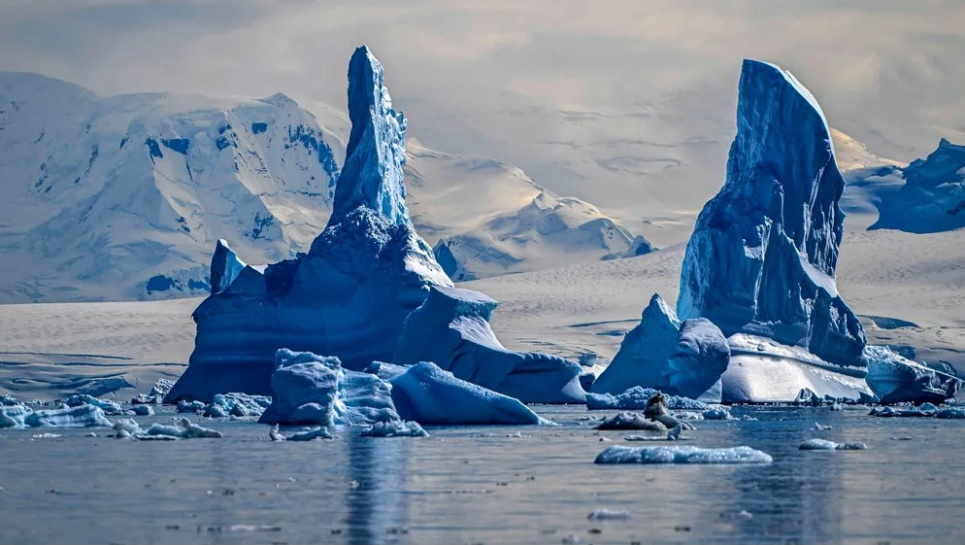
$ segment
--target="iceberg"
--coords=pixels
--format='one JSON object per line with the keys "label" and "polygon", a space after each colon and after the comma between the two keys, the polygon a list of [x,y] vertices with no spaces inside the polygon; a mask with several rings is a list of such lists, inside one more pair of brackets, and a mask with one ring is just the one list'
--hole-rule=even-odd
{"label": "iceberg", "polygon": [[198,329],[188,368],[165,398],[169,404],[186,397],[209,402],[215,394],[229,392],[270,395],[275,351],[282,348],[337,357],[345,369],[362,370],[375,361],[392,361],[406,317],[423,303],[431,286],[453,286],[426,244],[414,230],[405,203],[404,171],[406,122],[403,115],[393,110],[382,66],[366,47],[359,47],[349,63],[348,106],[352,128],[329,222],[307,253],[299,253],[295,258],[268,265],[263,272],[245,264],[221,241],[211,264],[212,292],[192,314]]}
{"label": "iceberg", "polygon": [[863,356],[867,363],[868,369],[867,382],[882,404],[892,404],[902,402],[929,403],[942,403],[947,399],[955,397],[963,382],[955,375],[937,370],[905,358],[886,347],[870,345],[865,348]]}
{"label": "iceberg", "polygon": [[824,360],[837,365],[860,368],[865,335],[857,319],[838,294],[834,279],[843,230],[843,216],[839,204],[845,183],[837,167],[827,122],[813,95],[789,73],[772,64],[745,59],[740,79],[736,138],[731,146],[724,188],[702,209],[685,253],[677,309],[681,318],[709,317],[728,336],[739,333],[765,336],[787,345],[804,347]]}
{"label": "iceberg", "polygon": [[729,448],[704,448],[688,446],[630,447],[617,445],[609,447],[598,455],[594,463],[599,464],[727,464],[750,463],[770,463],[774,460],[767,453],[744,446]]}
{"label": "iceberg", "polygon": [[[844,216],[839,205],[845,183],[837,167],[828,123],[812,94],[788,72],[772,64],[745,59],[740,78],[736,136],[730,150],[724,187],[702,209],[687,247],[682,269],[677,309],[680,319],[709,318],[730,339],[731,361],[722,379],[723,402],[789,401],[805,386],[822,396],[844,391],[853,398],[868,387],[859,384],[867,369],[861,356],[866,342],[863,329],[836,289],[835,274],[843,231]],[[755,344],[764,350],[750,354],[741,351],[747,338],[732,339],[738,334],[775,341]]]}
{"label": "iceberg", "polygon": [[897,191],[882,194],[878,203],[879,219],[868,229],[898,229],[914,233],[932,233],[965,227],[965,145],[956,145],[943,138],[936,149],[925,159],[917,159],[904,168],[893,167],[902,174],[904,182]]}
{"label": "iceberg", "polygon": [[377,422],[372,426],[361,431],[360,436],[365,437],[426,437],[430,435],[416,422],[393,421],[391,422]]}
{"label": "iceberg", "polygon": [[374,375],[342,369],[339,359],[335,357],[325,357],[306,352],[298,353],[282,348],[276,352],[277,368],[271,379],[273,394],[271,403],[262,414],[258,422],[269,424],[298,424],[328,427],[336,425],[360,426],[400,420],[394,408],[390,384]]}
{"label": "iceberg", "polygon": [[715,388],[730,359],[730,351],[725,337],[718,327],[705,318],[680,321],[676,314],[658,294],[654,294],[642,315],[641,323],[627,333],[616,356],[591,387],[591,392],[598,394],[620,394],[636,386],[658,389],[671,395],[680,396],[711,402],[720,402],[719,388]]}
{"label": "iceberg", "polygon": [[429,360],[459,378],[528,403],[585,403],[585,394],[579,379],[582,369],[579,363],[550,355],[509,351],[500,344],[490,326],[491,315],[498,303],[484,294],[470,290],[440,286],[432,286],[423,304],[412,312],[406,320],[394,361],[397,365],[410,365]]}
{"label": "iceberg", "polygon": [[110,427],[114,425],[107,419],[103,410],[96,406],[87,404],[62,409],[40,410],[30,412],[23,417],[23,424],[29,427],[63,427],[67,428],[78,427],[84,428],[89,427]]}
{"label": "iceberg", "polygon": [[430,362],[422,362],[408,368],[405,372],[392,379],[392,397],[396,409],[403,420],[412,420],[424,425],[519,425],[548,423],[518,400],[457,378],[451,373]]}
{"label": "iceberg", "polygon": [[816,438],[805,440],[799,447],[799,450],[866,450],[868,446],[860,442],[854,442],[838,443],[828,440]]}
{"label": "iceberg", "polygon": [[[166,425],[155,423],[142,435],[151,436],[164,436],[178,438],[220,438],[224,435],[219,431],[197,425],[186,418],[182,417],[175,419],[175,425]],[[141,439],[138,433],[133,433],[134,437]]]}

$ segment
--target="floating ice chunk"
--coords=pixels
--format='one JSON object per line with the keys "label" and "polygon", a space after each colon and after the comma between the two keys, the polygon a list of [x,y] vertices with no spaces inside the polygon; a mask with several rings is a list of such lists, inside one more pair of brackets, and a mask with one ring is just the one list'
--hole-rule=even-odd
{"label": "floating ice chunk", "polygon": [[832,426],[828,425],[823,425],[819,423],[815,422],[813,429],[817,431],[821,431],[830,430],[832,429]]}
{"label": "floating ice chunk", "polygon": [[144,431],[137,422],[132,419],[119,419],[114,423],[113,428],[114,434],[112,436],[119,439],[124,438],[129,438],[135,435],[144,433]]}
{"label": "floating ice chunk", "polygon": [[140,433],[142,434],[133,435],[133,438],[142,441],[175,441],[180,438],[177,436],[160,434],[156,435],[151,435]]}
{"label": "floating ice chunk", "polygon": [[702,412],[701,415],[704,420],[735,420],[731,413],[730,409],[724,406],[713,408]]}
{"label": "floating ice chunk", "polygon": [[629,511],[610,510],[610,509],[603,508],[592,511],[587,517],[590,520],[600,521],[609,520],[628,520],[631,516]]}
{"label": "floating ice chunk", "polygon": [[609,447],[598,455],[594,463],[599,464],[728,464],[751,463],[770,463],[774,460],[767,453],[744,446],[729,448],[703,448],[688,446],[631,447],[617,445]]}
{"label": "floating ice chunk", "polygon": [[34,411],[26,415],[24,419],[24,425],[31,427],[109,427],[113,425],[106,417],[102,409],[93,405],[81,405],[79,406],[62,409],[42,410]]}
{"label": "floating ice chunk", "polygon": [[[655,389],[635,386],[618,395],[591,393],[587,393],[587,406],[589,410],[643,410],[647,408],[650,399],[660,392]],[[713,405],[682,396],[664,395],[665,402],[668,408],[674,410],[683,410],[704,411],[714,409]]]}
{"label": "floating ice chunk", "polygon": [[586,395],[578,378],[582,369],[579,363],[551,355],[510,351],[501,345],[490,327],[491,315],[499,303],[484,294],[470,290],[440,286],[432,286],[424,303],[407,316],[394,362],[403,365],[410,365],[423,361],[432,361],[458,378],[518,399],[525,403],[583,403]]}
{"label": "floating ice chunk", "polygon": [[106,415],[120,415],[129,414],[117,403],[110,400],[102,400],[86,394],[73,394],[64,399],[64,404],[70,407],[78,407],[87,404],[95,406],[103,410]]}
{"label": "floating ice chunk", "polygon": [[940,410],[935,414],[935,417],[941,419],[965,419],[965,409],[961,408],[949,408]]}
{"label": "floating ice chunk", "polygon": [[206,406],[203,415],[207,417],[225,417],[229,416],[240,417],[247,417],[252,416],[259,417],[271,403],[271,398],[266,396],[256,396],[240,393],[229,393],[225,394],[216,394],[213,398],[211,403]]}
{"label": "floating ice chunk", "polygon": [[395,410],[389,383],[372,374],[343,370],[338,358],[320,356],[307,352],[297,353],[282,348],[276,354],[277,368],[271,379],[273,394],[272,402],[261,416],[259,422],[270,423],[319,425],[327,427],[335,425],[370,425],[375,422],[398,421],[399,417]]}
{"label": "floating ice chunk", "polygon": [[596,426],[596,430],[639,430],[659,432],[664,432],[668,429],[665,425],[659,422],[650,420],[637,413],[626,412],[622,412]]}
{"label": "floating ice chunk", "polygon": [[149,405],[141,404],[143,405],[135,405],[133,409],[135,415],[142,416],[153,416],[154,412],[153,408]]}
{"label": "floating ice chunk", "polygon": [[361,431],[360,435],[363,437],[426,437],[430,435],[416,422],[393,421],[391,422],[377,422],[372,426]]}
{"label": "floating ice chunk", "polygon": [[864,350],[863,357],[868,367],[867,382],[882,403],[890,404],[908,401],[918,403],[925,402],[942,403],[945,399],[954,397],[963,383],[960,378],[926,366],[905,358],[884,346],[869,345]]}
{"label": "floating ice chunk", "polygon": [[321,439],[325,440],[334,439],[334,437],[328,429],[324,427],[318,427],[305,431],[296,433],[286,437],[287,441],[312,441],[317,439]]}
{"label": "floating ice chunk", "polygon": [[813,438],[805,441],[799,446],[799,450],[864,450],[868,448],[864,443],[856,442],[837,443],[832,441],[817,438]]}
{"label": "floating ice chunk", "polygon": [[287,438],[280,433],[280,428],[279,424],[274,424],[271,428],[269,432],[269,437],[273,442],[281,441],[285,441]]}
{"label": "floating ice chunk", "polygon": [[224,436],[220,431],[202,427],[192,422],[188,418],[175,418],[175,425],[166,425],[155,423],[144,433],[147,435],[165,435],[180,438],[219,438]]}
{"label": "floating ice chunk", "polygon": [[423,425],[439,425],[536,424],[547,423],[518,400],[459,379],[430,362],[422,362],[408,368],[406,372],[392,379],[392,397],[399,415],[405,420],[414,420]]}
{"label": "floating ice chunk", "polygon": [[659,295],[654,294],[642,315],[641,323],[627,333],[616,356],[590,388],[594,394],[619,394],[635,386],[658,389],[672,394],[695,398],[701,397],[714,387],[728,366],[730,351],[725,337],[715,325],[703,318],[681,322],[674,311]]}
{"label": "floating ice chunk", "polygon": [[31,437],[34,439],[47,439],[62,438],[63,436],[59,434],[56,434],[44,432],[46,433],[36,434]]}
{"label": "floating ice chunk", "polygon": [[180,400],[177,404],[176,409],[178,413],[192,413],[199,414],[203,412],[206,407],[204,403],[200,401],[192,401]]}

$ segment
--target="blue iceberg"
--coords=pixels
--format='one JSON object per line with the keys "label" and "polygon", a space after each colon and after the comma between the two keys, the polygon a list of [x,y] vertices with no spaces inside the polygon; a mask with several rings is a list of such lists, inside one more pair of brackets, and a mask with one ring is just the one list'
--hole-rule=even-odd
{"label": "blue iceberg", "polygon": [[499,303],[484,294],[470,290],[437,286],[433,286],[423,304],[407,317],[394,362],[400,365],[410,365],[429,360],[459,378],[520,400],[525,403],[584,403],[585,393],[579,381],[581,367],[578,363],[551,355],[510,351],[500,344],[490,327],[491,314]]}
{"label": "blue iceberg", "polygon": [[281,348],[336,356],[346,369],[362,370],[374,361],[391,361],[407,315],[423,303],[430,287],[453,285],[435,260],[430,247],[416,234],[406,209],[403,166],[405,162],[405,118],[392,109],[382,66],[365,46],[356,50],[349,65],[348,100],[352,129],[343,170],[337,185],[333,212],[326,228],[314,241],[308,253],[269,266],[262,272],[245,264],[220,240],[212,264],[212,293],[192,314],[197,326],[196,343],[187,370],[164,399],[170,403],[187,397],[208,402],[218,393],[237,392],[269,396],[275,352]]}
{"label": "blue iceberg", "polygon": [[680,321],[675,313],[659,295],[654,294],[638,325],[627,333],[616,356],[591,387],[592,394],[620,395],[634,387],[653,388],[675,396],[686,397],[712,403],[721,401],[718,383],[729,362],[730,352],[726,339],[718,327],[705,318]]}

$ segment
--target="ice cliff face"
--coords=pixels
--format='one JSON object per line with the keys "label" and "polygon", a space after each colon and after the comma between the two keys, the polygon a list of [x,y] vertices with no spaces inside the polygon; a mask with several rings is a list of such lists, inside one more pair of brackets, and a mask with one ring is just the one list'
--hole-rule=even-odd
{"label": "ice cliff face", "polygon": [[677,313],[683,319],[702,317],[710,319],[728,336],[741,332],[771,338],[784,344],[800,346],[832,364],[862,368],[861,354],[866,340],[859,322],[837,292],[834,278],[842,236],[843,215],[838,205],[845,185],[836,165],[829,127],[814,97],[792,75],[771,64],[745,60],[740,81],[736,137],[730,149],[725,185],[700,213],[684,259]]}
{"label": "ice cliff face", "polygon": [[412,365],[424,361],[431,361],[458,378],[518,399],[525,403],[584,403],[585,395],[579,381],[581,367],[578,363],[545,354],[509,351],[500,344],[490,327],[491,314],[499,303],[484,294],[469,290],[437,286],[432,288],[424,303],[407,317],[395,358],[395,364]]}
{"label": "ice cliff face", "polygon": [[590,388],[593,393],[620,394],[633,387],[654,388],[673,395],[678,395],[709,402],[721,402],[719,380],[729,363],[730,353],[726,338],[714,324],[703,318],[680,321],[674,312],[659,295],[655,294],[643,313],[641,323],[627,334],[616,356]]}
{"label": "ice cliff face", "polygon": [[[364,46],[354,53],[349,70],[349,105],[353,124],[346,165],[339,180],[332,215],[325,230],[314,240],[308,253],[270,265],[262,273],[250,267],[240,267],[240,260],[219,247],[211,271],[222,290],[211,294],[193,314],[198,326],[195,348],[187,370],[166,398],[170,401],[185,397],[207,400],[217,393],[236,391],[254,394],[269,394],[275,351],[282,348],[338,357],[345,369],[361,370],[376,360],[391,362],[406,316],[424,302],[430,286],[451,286],[451,281],[437,264],[428,245],[416,233],[406,213],[402,166],[404,162],[404,118],[393,110],[383,80],[383,68]],[[240,268],[233,281],[226,281]]]}
{"label": "ice cliff face", "polygon": [[936,150],[925,159],[917,159],[904,168],[882,166],[868,173],[868,177],[882,178],[894,172],[900,174],[904,183],[898,190],[881,195],[878,205],[879,219],[870,229],[896,229],[916,233],[932,233],[965,227],[965,145],[956,145],[942,138]]}
{"label": "ice cliff face", "polygon": [[4,179],[6,196],[0,204],[0,254],[9,265],[0,284],[2,301],[59,301],[77,299],[145,299],[206,294],[209,286],[208,252],[218,238],[227,238],[250,259],[262,263],[283,258],[295,251],[304,251],[327,219],[339,170],[332,149],[341,145],[314,117],[282,94],[260,99],[170,94],[142,94],[100,97],[72,84],[31,74],[0,72],[0,179]]}

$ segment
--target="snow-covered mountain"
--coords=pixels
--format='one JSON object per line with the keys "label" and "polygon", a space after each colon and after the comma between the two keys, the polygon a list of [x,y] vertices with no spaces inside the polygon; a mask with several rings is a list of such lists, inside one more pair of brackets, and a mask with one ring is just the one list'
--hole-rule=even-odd
{"label": "snow-covered mountain", "polygon": [[202,294],[208,291],[207,263],[216,239],[227,238],[253,263],[288,257],[292,251],[306,248],[328,219],[338,168],[335,156],[341,154],[341,143],[318,125],[316,119],[283,94],[261,99],[163,94],[138,94],[102,98],[76,85],[32,74],[0,73],[0,180],[5,198],[0,201],[0,251],[7,266],[0,287],[0,300],[7,302],[87,299],[137,299]]}
{"label": "snow-covered mountain", "polygon": [[559,198],[542,189],[529,203],[519,209],[498,215],[484,222],[480,227],[455,236],[440,239],[434,247],[436,258],[450,276],[457,281],[478,279],[505,274],[563,266],[570,263],[644,255],[654,249],[643,236],[634,236],[622,226],[603,214],[594,206],[579,199],[570,197]]}
{"label": "snow-covered mountain", "polygon": [[[0,179],[5,197],[0,204],[0,255],[7,265],[0,286],[0,302],[150,299],[206,294],[209,288],[208,270],[211,248],[223,237],[248,263],[268,263],[306,251],[328,220],[349,128],[346,115],[326,104],[306,103],[305,108],[281,93],[265,99],[156,93],[101,97],[76,85],[30,73],[0,73]],[[586,202],[549,196],[520,169],[489,159],[457,156],[431,150],[412,140],[405,169],[413,222],[430,244],[464,234],[491,237],[493,251],[512,254],[509,265],[486,268],[489,263],[462,254],[456,259],[463,269],[485,271],[482,276],[562,265],[560,255],[570,243],[578,251],[564,262],[592,260],[627,251],[629,233]],[[549,224],[564,232],[548,237],[540,231]],[[529,210],[551,219],[532,218]],[[512,232],[513,240],[499,239]]]}

